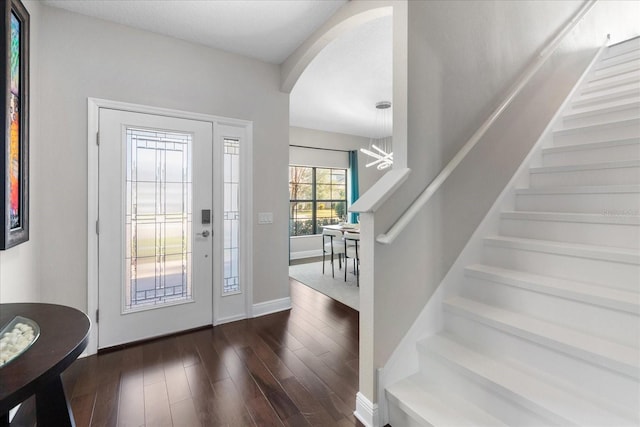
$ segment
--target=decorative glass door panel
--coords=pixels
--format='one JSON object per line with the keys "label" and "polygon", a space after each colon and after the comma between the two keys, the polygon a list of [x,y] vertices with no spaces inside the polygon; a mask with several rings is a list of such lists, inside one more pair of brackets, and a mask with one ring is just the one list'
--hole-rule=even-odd
{"label": "decorative glass door panel", "polygon": [[246,176],[246,168],[251,166],[246,163],[245,150],[247,138],[246,129],[242,127],[219,124],[214,128],[217,134],[216,143],[220,143],[221,151],[220,163],[216,169],[216,190],[220,195],[222,202],[220,208],[220,216],[216,222],[222,231],[221,235],[219,265],[217,272],[221,286],[215,288],[214,311],[215,324],[238,320],[246,317],[250,303],[246,285],[248,276],[246,268],[247,253],[243,251],[242,243],[249,239],[246,229],[247,225],[247,218],[242,216],[247,208],[246,201],[243,197],[246,193],[246,184],[242,178]]}
{"label": "decorative glass door panel", "polygon": [[126,182],[126,245],[124,292],[124,311],[148,308],[160,305],[192,301],[192,269],[191,265],[192,249],[191,241],[192,217],[191,201],[192,187],[192,134],[126,128],[127,177]]}
{"label": "decorative glass door panel", "polygon": [[223,295],[227,295],[241,292],[239,278],[239,273],[238,269],[239,263],[238,251],[239,247],[238,241],[239,235],[239,208],[238,204],[239,188],[239,157],[240,143],[239,139],[224,138],[224,191],[224,279],[222,291]]}

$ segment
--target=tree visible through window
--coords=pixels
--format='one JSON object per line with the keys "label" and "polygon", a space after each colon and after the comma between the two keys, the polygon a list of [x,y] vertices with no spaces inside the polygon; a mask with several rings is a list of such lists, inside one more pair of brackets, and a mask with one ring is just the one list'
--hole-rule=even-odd
{"label": "tree visible through window", "polygon": [[290,217],[290,236],[297,236],[318,234],[322,232],[322,226],[337,223],[346,219],[346,208],[347,204],[346,195],[346,169],[337,169],[313,167],[289,166]]}

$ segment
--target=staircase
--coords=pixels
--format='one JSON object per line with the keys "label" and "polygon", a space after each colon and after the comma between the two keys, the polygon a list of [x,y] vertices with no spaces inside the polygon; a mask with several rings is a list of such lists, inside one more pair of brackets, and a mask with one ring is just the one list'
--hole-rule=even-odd
{"label": "staircase", "polygon": [[421,371],[387,388],[390,424],[394,427],[433,426],[548,426],[552,425],[607,426],[640,426],[640,41],[639,37],[607,49],[563,113],[552,135],[552,143],[541,149],[542,166],[529,168],[529,187],[515,190],[515,209],[500,213],[500,234],[485,236],[481,262],[466,266],[460,293],[444,300],[444,330],[417,343]]}

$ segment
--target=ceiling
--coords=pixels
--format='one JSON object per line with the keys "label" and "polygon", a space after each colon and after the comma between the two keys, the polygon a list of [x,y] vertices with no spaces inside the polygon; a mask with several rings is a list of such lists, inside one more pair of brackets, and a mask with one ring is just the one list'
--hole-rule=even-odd
{"label": "ceiling", "polygon": [[390,136],[379,134],[381,124],[374,104],[380,101],[392,101],[392,16],[386,16],[362,25],[329,44],[318,54],[305,70],[292,90],[290,100],[290,121],[292,126],[296,126],[369,137]]}
{"label": "ceiling", "polygon": [[[120,0],[43,0],[47,5],[200,44],[254,58],[279,65],[305,40],[348,0]],[[299,79],[291,94],[290,125],[370,137],[375,132],[375,102],[392,99],[391,63],[392,55],[391,17],[385,17],[362,25],[329,44],[312,62]]]}

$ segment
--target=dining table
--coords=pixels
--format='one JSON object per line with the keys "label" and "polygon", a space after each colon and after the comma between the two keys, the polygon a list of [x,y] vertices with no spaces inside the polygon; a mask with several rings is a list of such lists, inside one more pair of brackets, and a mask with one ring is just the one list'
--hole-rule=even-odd
{"label": "dining table", "polygon": [[323,228],[340,231],[344,234],[345,232],[356,233],[360,233],[360,224],[345,223],[343,224],[337,224],[327,225],[323,226]]}

